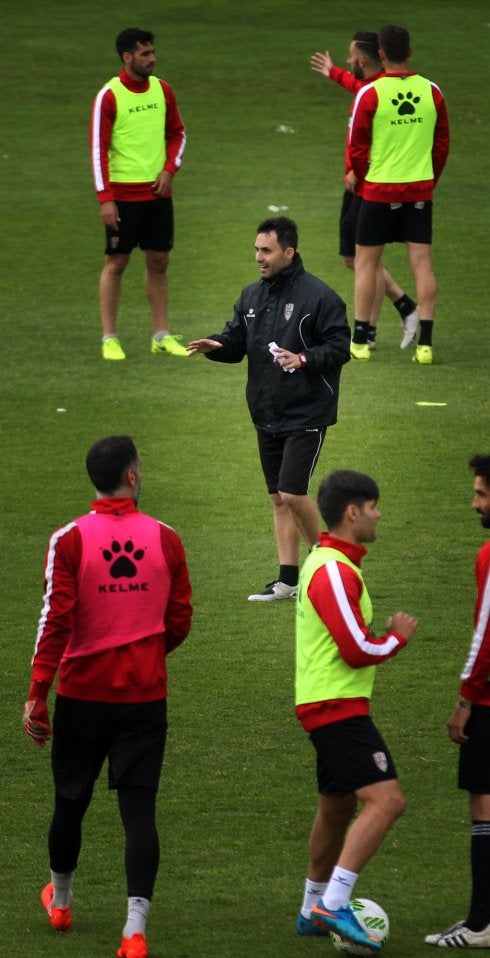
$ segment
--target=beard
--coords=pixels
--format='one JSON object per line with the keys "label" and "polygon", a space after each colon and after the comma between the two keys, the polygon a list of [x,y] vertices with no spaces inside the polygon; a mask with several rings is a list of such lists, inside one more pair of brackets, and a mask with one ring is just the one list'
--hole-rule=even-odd
{"label": "beard", "polygon": [[479,514],[482,527],[488,529],[490,529],[490,516],[486,516],[481,514]]}

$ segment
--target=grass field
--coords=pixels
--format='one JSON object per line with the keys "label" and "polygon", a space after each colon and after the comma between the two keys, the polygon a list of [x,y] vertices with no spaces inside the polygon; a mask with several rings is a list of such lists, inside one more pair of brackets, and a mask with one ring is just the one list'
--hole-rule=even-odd
{"label": "grass field", "polygon": [[[48,749],[37,751],[24,735],[20,723],[41,599],[43,554],[50,531],[86,509],[92,493],[82,465],[87,447],[104,433],[130,432],[140,451],[145,471],[141,507],[175,526],[186,544],[194,587],[195,617],[192,636],[170,661],[170,738],[159,806],[162,860],[148,931],[152,958],[298,958],[334,953],[327,942],[296,939],[293,928],[303,889],[309,829],[315,806],[313,750],[293,715],[293,603],[257,606],[246,599],[277,572],[271,517],[244,398],[245,367],[217,368],[200,357],[184,360],[150,356],[148,312],[143,298],[141,257],[136,253],[126,277],[119,323],[128,362],[102,364],[96,291],[103,246],[88,157],[88,118],[94,93],[118,68],[112,45],[118,31],[134,22],[157,33],[158,73],[172,83],[188,129],[186,160],[175,184],[176,243],[170,272],[172,329],[187,340],[221,329],[241,288],[255,278],[254,229],[271,205],[285,206],[299,224],[304,264],[344,296],[352,319],[352,278],[337,256],[337,227],[349,95],[309,70],[310,54],[327,48],[341,65],[352,33],[398,19],[412,31],[414,67],[442,85],[452,124],[452,154],[436,194],[434,256],[440,285],[434,367],[416,367],[399,348],[400,331],[393,307],[383,307],[377,352],[369,366],[349,364],[344,370],[338,424],[328,435],[312,490],[328,470],[344,466],[372,472],[381,486],[379,537],[364,565],[379,628],[397,607],[415,613],[422,622],[411,649],[378,672],[373,714],[391,745],[410,808],[361,878],[356,892],[381,902],[393,923],[387,954],[399,958],[429,954],[422,936],[465,915],[468,891],[466,798],[455,790],[456,750],[446,741],[444,723],[453,702],[471,631],[474,555],[484,536],[471,511],[470,454],[489,451],[487,211],[488,131],[487,65],[488,14],[480,0],[415,3],[394,12],[391,3],[332,4],[324,0],[252,0],[246,5],[218,0],[108,5],[25,1],[2,12],[5,99],[2,114],[0,161],[3,187],[1,282],[3,308],[1,410],[4,477],[1,739],[0,923],[11,958],[103,958],[114,954],[125,915],[122,839],[114,800],[101,781],[86,821],[84,845],[76,882],[76,922],[67,937],[51,932],[37,898],[48,876],[46,836],[52,797]],[[387,250],[386,264],[409,293],[413,291],[403,248]]]}

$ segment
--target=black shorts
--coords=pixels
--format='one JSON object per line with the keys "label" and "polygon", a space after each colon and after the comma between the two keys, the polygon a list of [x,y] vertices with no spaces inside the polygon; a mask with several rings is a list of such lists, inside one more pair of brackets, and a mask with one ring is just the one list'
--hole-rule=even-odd
{"label": "black shorts", "polygon": [[357,225],[362,198],[346,189],[343,196],[341,211],[340,215],[339,232],[340,243],[339,248],[339,255],[349,257],[355,257],[355,252]]}
{"label": "black shorts", "polygon": [[471,713],[464,731],[469,737],[469,741],[460,746],[458,778],[458,788],[463,789],[475,794],[490,794],[490,707],[474,705],[471,708]]}
{"label": "black shorts", "polygon": [[283,434],[270,434],[258,429],[257,434],[261,464],[269,494],[280,491],[296,495],[307,495],[309,484],[321,450],[328,427],[319,427]]}
{"label": "black shorts", "polygon": [[397,242],[410,242],[431,245],[432,241],[432,202],[418,203],[379,203],[362,199],[358,217],[356,243],[363,246],[383,246],[388,243]]}
{"label": "black shorts", "polygon": [[173,247],[174,231],[173,208],[172,197],[163,197],[153,201],[135,202],[116,202],[120,220],[118,232],[106,226],[106,255],[123,254],[130,254],[137,245],[143,250],[150,250],[160,252],[170,251]]}
{"label": "black shorts", "polygon": [[369,716],[359,716],[326,725],[314,730],[309,735],[317,753],[317,771],[318,791],[322,794],[335,793],[341,795],[352,793],[363,787],[380,782],[397,779],[397,772],[391,756],[381,735]]}
{"label": "black shorts", "polygon": [[108,757],[108,784],[111,789],[132,786],[144,787],[157,792],[163,763],[167,726],[167,707],[166,700],[137,704],[118,704],[83,701],[57,695],[53,720],[52,767],[56,789],[63,797],[74,800],[79,799],[91,789],[101,770],[104,760]]}

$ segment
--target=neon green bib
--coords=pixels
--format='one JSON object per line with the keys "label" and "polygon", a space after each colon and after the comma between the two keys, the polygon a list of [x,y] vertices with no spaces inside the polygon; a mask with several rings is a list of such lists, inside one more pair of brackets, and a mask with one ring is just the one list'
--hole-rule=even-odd
{"label": "neon green bib", "polygon": [[149,78],[149,90],[145,93],[134,93],[127,89],[117,76],[107,83],[115,96],[117,113],[112,132],[111,147],[109,153],[109,169],[111,182],[145,183],[154,181],[163,169],[166,157],[165,134],[166,101],[160,81],[154,77]]}
{"label": "neon green bib", "polygon": [[375,665],[356,669],[349,667],[340,656],[337,645],[313,606],[307,594],[310,582],[315,572],[325,564],[341,562],[353,569],[363,583],[360,606],[365,621],[368,626],[372,623],[372,605],[360,569],[338,550],[328,547],[316,547],[307,557],[300,574],[297,607],[296,638],[296,705],[342,698],[364,697],[370,699],[375,677]]}
{"label": "neon green bib", "polygon": [[405,78],[386,76],[373,82],[378,96],[378,107],[373,120],[372,140],[369,171],[366,177],[367,182],[394,183],[410,183],[433,179],[432,153],[434,132],[437,116],[430,80],[414,74]]}

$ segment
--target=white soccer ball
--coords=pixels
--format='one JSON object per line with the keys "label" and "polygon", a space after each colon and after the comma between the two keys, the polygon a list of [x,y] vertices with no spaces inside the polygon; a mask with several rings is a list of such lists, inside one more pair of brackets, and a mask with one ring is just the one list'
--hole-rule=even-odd
{"label": "white soccer ball", "polygon": [[[389,920],[388,916],[382,907],[373,901],[362,898],[351,899],[350,905],[358,920],[375,940],[381,942],[383,947],[388,937],[389,931]],[[336,951],[344,955],[357,956],[364,958],[372,958],[374,951],[364,946],[350,943],[335,932],[331,932],[332,943]]]}

